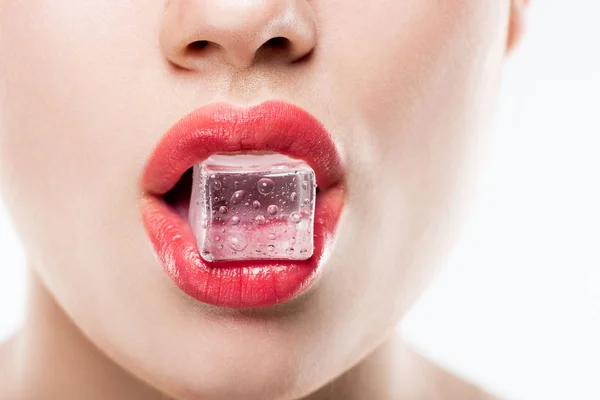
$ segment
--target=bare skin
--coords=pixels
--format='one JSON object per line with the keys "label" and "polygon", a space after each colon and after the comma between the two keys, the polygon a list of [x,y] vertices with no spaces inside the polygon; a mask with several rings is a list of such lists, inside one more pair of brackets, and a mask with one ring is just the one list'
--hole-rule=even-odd
{"label": "bare skin", "polygon": [[[450,0],[446,1],[384,0],[377,6],[365,6],[364,0],[286,0],[284,9],[278,0],[170,0],[165,6],[140,0],[99,2],[91,0],[38,0],[30,2],[0,0],[0,189],[28,254],[30,282],[25,322],[12,339],[0,346],[0,399],[46,399],[307,400],[492,399],[490,395],[447,372],[415,353],[395,334],[395,327],[433,278],[460,222],[462,186],[479,133],[488,125],[504,59],[522,36],[526,0]],[[258,99],[282,97],[309,108],[332,131],[346,153],[349,196],[339,235],[317,287],[290,305],[254,313],[212,309],[186,296],[167,279],[149,246],[139,217],[137,183],[146,158],[167,128],[188,110],[221,99],[252,103]],[[290,52],[270,57],[251,40],[282,34],[291,41]],[[212,51],[186,53],[190,41],[213,41]],[[361,196],[364,187],[380,194],[380,207],[372,207],[372,196]],[[264,30],[273,26],[286,29],[278,33]],[[243,5],[248,12],[231,17]]]}
{"label": "bare skin", "polygon": [[[93,345],[72,322],[35,276],[30,279],[30,294],[26,322],[11,339],[0,346],[0,373],[4,378],[0,386],[0,398],[17,400],[40,399],[64,399],[163,400],[171,400],[168,396],[152,388],[115,364]],[[497,398],[440,368],[415,352],[394,332],[389,337],[361,362],[331,382],[303,400],[350,400],[373,399],[389,400],[412,399],[442,400],[451,399],[478,400],[493,400]]]}

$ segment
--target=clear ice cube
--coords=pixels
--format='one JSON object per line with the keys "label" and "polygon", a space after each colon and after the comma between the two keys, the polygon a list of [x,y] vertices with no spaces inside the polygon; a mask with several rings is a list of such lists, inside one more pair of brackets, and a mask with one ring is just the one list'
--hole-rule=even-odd
{"label": "clear ice cube", "polygon": [[218,154],[210,157],[201,164],[194,166],[192,191],[189,216],[202,258],[209,261],[262,260],[278,259],[283,260],[305,260],[313,255],[313,233],[316,185],[314,172],[305,162],[278,154]]}

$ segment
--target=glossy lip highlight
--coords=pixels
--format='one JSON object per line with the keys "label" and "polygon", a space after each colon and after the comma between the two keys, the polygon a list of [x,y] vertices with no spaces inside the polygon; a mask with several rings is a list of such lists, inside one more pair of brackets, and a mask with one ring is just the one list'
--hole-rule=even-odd
{"label": "glossy lip highlight", "polygon": [[[151,155],[141,179],[143,221],[155,252],[166,273],[181,290],[199,301],[218,306],[234,308],[252,308],[270,306],[292,299],[307,289],[318,275],[325,250],[331,243],[344,203],[344,171],[339,153],[330,135],[319,121],[301,108],[284,102],[270,101],[252,107],[242,108],[223,103],[209,105],[190,113],[172,127],[161,140]],[[162,196],[171,189],[188,169],[215,153],[236,153],[268,150],[304,160],[314,169],[320,190],[315,206],[314,253],[310,259],[302,261],[276,260],[263,261],[207,262],[200,257],[193,232],[187,220],[166,204]]]}

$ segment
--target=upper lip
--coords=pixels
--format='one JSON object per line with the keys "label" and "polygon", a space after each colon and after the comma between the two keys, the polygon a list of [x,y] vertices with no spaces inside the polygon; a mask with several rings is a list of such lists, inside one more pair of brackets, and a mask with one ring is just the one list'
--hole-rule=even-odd
{"label": "upper lip", "polygon": [[228,104],[219,103],[201,108],[187,115],[173,126],[162,138],[152,154],[142,176],[141,183],[143,192],[153,195],[160,196],[172,189],[186,171],[194,165],[200,163],[213,153],[227,153],[261,151],[271,151],[304,160],[314,169],[320,190],[329,188],[342,182],[344,175],[340,154],[332,138],[322,124],[309,113],[293,105],[284,102],[270,101],[251,107],[240,109]]}

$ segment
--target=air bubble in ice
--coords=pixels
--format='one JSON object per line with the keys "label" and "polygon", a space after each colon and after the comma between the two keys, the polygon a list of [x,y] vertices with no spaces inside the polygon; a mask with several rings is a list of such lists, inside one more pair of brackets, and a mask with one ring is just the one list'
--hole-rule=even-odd
{"label": "air bubble in ice", "polygon": [[259,193],[266,195],[272,192],[274,188],[274,183],[271,179],[267,178],[263,178],[258,181],[257,185]]}
{"label": "air bubble in ice", "polygon": [[232,196],[230,201],[233,205],[237,205],[241,203],[244,198],[246,193],[245,190],[239,190],[235,192],[234,192]]}
{"label": "air bubble in ice", "polygon": [[294,223],[298,223],[301,221],[302,217],[300,213],[298,212],[292,212],[290,215],[290,220]]}

